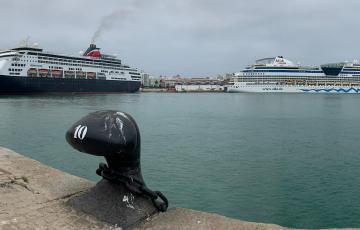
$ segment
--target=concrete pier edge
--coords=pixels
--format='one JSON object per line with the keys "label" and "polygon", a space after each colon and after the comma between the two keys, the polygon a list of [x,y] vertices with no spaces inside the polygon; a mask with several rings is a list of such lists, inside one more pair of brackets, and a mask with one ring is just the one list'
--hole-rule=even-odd
{"label": "concrete pier edge", "polygon": [[[0,228],[5,230],[10,229],[115,229],[119,230],[124,228],[115,224],[100,220],[96,216],[91,213],[86,213],[79,211],[79,209],[70,205],[68,201],[73,198],[88,193],[96,184],[83,178],[77,177],[45,165],[39,162],[19,154],[11,150],[0,147]],[[138,230],[147,229],[213,229],[290,229],[272,224],[255,223],[228,218],[220,215],[180,208],[171,208],[167,212],[154,215],[127,228],[130,229]]]}

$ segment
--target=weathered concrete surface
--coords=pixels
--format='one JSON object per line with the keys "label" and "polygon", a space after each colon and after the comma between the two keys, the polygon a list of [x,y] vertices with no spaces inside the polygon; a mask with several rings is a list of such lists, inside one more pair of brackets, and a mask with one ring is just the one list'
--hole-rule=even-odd
{"label": "weathered concrete surface", "polygon": [[67,203],[76,210],[80,212],[88,213],[100,220],[110,224],[120,226],[124,228],[132,225],[148,218],[158,212],[151,200],[145,197],[130,193],[128,189],[121,184],[112,184],[105,180],[102,180],[98,183],[87,192],[70,198]]}
{"label": "weathered concrete surface", "polygon": [[[123,213],[111,208],[122,201],[116,200],[112,194],[120,190],[116,187],[107,188],[106,193],[98,196],[103,187],[109,186],[103,181],[97,185],[84,179],[74,176],[46,166],[34,160],[27,158],[7,149],[0,148],[0,230],[21,229],[103,229],[124,229],[116,223]],[[276,225],[254,223],[231,219],[219,215],[200,212],[191,210],[177,208],[168,210],[166,213],[156,214],[129,228],[134,230],[147,229],[217,229],[287,229]],[[103,205],[112,210],[105,215],[101,211]],[[152,212],[150,206],[147,211]]]}
{"label": "weathered concrete surface", "polygon": [[76,211],[65,203],[69,197],[79,194],[94,186],[94,183],[88,181],[62,172],[58,170],[48,167],[34,160],[22,156],[7,149],[0,148],[0,228],[5,230],[10,229],[99,229],[110,228],[111,226],[105,223],[99,221],[94,217]]}
{"label": "weathered concrete surface", "polygon": [[222,229],[231,230],[244,229],[269,230],[288,229],[276,225],[268,224],[262,224],[237,220],[228,218],[220,215],[207,213],[186,209],[179,208],[169,209],[166,213],[161,213],[152,217],[150,220],[145,221],[137,226],[133,227],[132,230],[140,230],[144,229],[149,230],[170,230],[174,229],[189,230],[217,230]]}

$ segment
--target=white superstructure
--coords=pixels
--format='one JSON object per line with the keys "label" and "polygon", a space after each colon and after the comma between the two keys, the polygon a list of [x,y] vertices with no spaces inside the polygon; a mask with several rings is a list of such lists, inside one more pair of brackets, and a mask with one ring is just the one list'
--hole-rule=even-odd
{"label": "white superstructure", "polygon": [[95,45],[91,45],[93,50],[81,56],[77,56],[61,55],[45,52],[41,48],[25,46],[7,50],[0,51],[0,75],[15,76],[32,76],[45,77],[83,79],[95,79],[121,81],[141,81],[141,76],[138,70],[122,64],[121,61],[114,56],[100,54],[99,50]]}
{"label": "white superstructure", "polygon": [[303,66],[295,64],[281,56],[279,56],[272,58],[268,58],[257,60],[255,64],[247,66],[243,71],[234,74],[234,85],[228,86],[228,92],[291,92],[338,93],[356,93],[360,92],[360,65],[355,61],[352,63],[338,63],[319,66]]}

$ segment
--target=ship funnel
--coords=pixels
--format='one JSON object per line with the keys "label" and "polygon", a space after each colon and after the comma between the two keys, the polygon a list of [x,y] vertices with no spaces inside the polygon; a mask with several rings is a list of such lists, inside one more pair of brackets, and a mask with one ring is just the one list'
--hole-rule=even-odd
{"label": "ship funnel", "polygon": [[87,49],[83,55],[83,56],[87,56],[97,58],[101,57],[100,48],[97,48],[95,44],[91,43],[93,44],[90,44],[89,48]]}

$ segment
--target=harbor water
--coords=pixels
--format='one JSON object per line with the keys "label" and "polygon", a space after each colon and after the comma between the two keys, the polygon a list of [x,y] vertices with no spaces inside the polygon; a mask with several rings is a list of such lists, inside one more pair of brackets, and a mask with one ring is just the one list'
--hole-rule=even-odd
{"label": "harbor water", "polygon": [[172,207],[182,207],[217,213],[223,215],[244,220],[277,224],[288,227],[309,228],[360,227],[360,149],[359,132],[360,96],[339,94],[283,94],[169,93],[137,93],[131,94],[75,95],[0,96],[0,145],[14,150],[58,169],[95,181],[100,179],[95,173],[98,163],[105,160],[100,157],[90,156],[73,150],[66,142],[64,136],[67,129],[84,115],[97,110],[112,109],[128,112],[137,120],[142,136],[142,167],[145,180],[150,188],[162,191],[169,199]]}

